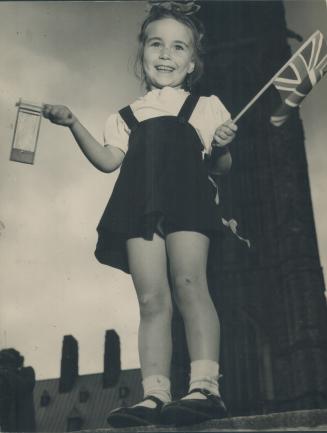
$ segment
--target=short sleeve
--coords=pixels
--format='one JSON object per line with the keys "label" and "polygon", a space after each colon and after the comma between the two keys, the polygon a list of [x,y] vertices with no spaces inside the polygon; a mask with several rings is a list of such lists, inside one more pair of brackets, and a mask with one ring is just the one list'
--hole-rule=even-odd
{"label": "short sleeve", "polygon": [[225,122],[231,118],[231,116],[229,112],[217,96],[213,95],[209,97],[210,105],[211,112],[215,121],[215,128],[218,128],[221,124]]}
{"label": "short sleeve", "polygon": [[204,152],[210,155],[212,150],[211,146],[215,132],[219,126],[230,118],[230,114],[218,97],[214,95],[207,97],[201,97],[190,119],[190,123],[195,127],[201,139],[205,149]]}
{"label": "short sleeve", "polygon": [[125,122],[118,113],[110,115],[107,120],[105,124],[104,133],[104,145],[110,145],[115,146],[121,149],[125,154],[128,149],[128,143],[130,131]]}

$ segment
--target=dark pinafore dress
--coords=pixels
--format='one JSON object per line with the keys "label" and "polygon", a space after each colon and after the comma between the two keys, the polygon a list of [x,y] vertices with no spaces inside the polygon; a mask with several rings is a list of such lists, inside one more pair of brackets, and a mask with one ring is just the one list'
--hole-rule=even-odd
{"label": "dark pinafore dress", "polygon": [[96,258],[102,263],[129,272],[126,248],[126,240],[132,237],[140,237],[151,240],[155,232],[158,232],[158,223],[164,222],[175,225],[183,230],[199,231],[213,234],[221,234],[222,228],[220,209],[215,202],[216,190],[208,178],[208,173],[202,157],[203,145],[194,127],[188,122],[199,98],[189,94],[177,116],[168,115],[152,118],[139,122],[135,117],[129,105],[119,112],[131,131],[128,146],[128,150],[123,161],[120,172],[111,196],[98,225],[98,240],[95,253]]}

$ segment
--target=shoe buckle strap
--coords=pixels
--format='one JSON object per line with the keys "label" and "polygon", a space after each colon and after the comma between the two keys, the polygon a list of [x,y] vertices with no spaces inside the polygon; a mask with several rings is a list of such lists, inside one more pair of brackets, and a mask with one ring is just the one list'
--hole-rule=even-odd
{"label": "shoe buckle strap", "polygon": [[160,399],[155,396],[151,395],[147,395],[142,401],[150,400],[154,402],[159,407],[160,407],[164,404],[163,403]]}
{"label": "shoe buckle strap", "polygon": [[188,394],[194,393],[196,392],[200,393],[206,397],[207,399],[211,400],[215,400],[220,397],[213,394],[208,390],[204,388],[193,388]]}
{"label": "shoe buckle strap", "polygon": [[208,397],[210,395],[212,395],[207,389],[203,388],[193,388],[189,393],[189,394],[193,393],[198,392]]}

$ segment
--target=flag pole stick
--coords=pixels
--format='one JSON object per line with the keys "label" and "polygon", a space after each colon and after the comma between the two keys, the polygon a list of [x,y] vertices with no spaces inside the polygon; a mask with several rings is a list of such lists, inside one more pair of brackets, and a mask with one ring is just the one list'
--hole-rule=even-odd
{"label": "flag pole stick", "polygon": [[256,101],[267,89],[269,87],[270,87],[274,80],[278,74],[278,73],[261,89],[255,96],[239,113],[233,120],[233,123],[236,123],[243,115]]}
{"label": "flag pole stick", "polygon": [[232,121],[235,123],[242,117],[245,113],[256,101],[271,85],[278,75],[282,73],[288,66],[291,61],[308,45],[316,34],[320,32],[319,31],[318,29],[317,31],[313,33],[307,41],[302,45],[299,48],[280,70],[276,73],[262,89],[253,97],[250,101],[237,115]]}

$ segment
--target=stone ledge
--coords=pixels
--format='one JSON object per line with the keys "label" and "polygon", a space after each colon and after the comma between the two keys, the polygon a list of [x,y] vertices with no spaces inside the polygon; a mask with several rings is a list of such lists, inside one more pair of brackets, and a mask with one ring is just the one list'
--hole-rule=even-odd
{"label": "stone ledge", "polygon": [[158,433],[163,432],[209,432],[258,431],[327,431],[327,409],[319,409],[315,410],[310,410],[275,413],[264,415],[256,415],[244,417],[237,417],[205,422],[200,424],[185,427],[155,426],[122,428],[124,429],[111,428],[92,430],[83,430],[83,433],[110,433],[114,432],[118,433],[140,433],[142,432],[147,433],[154,432]]}

